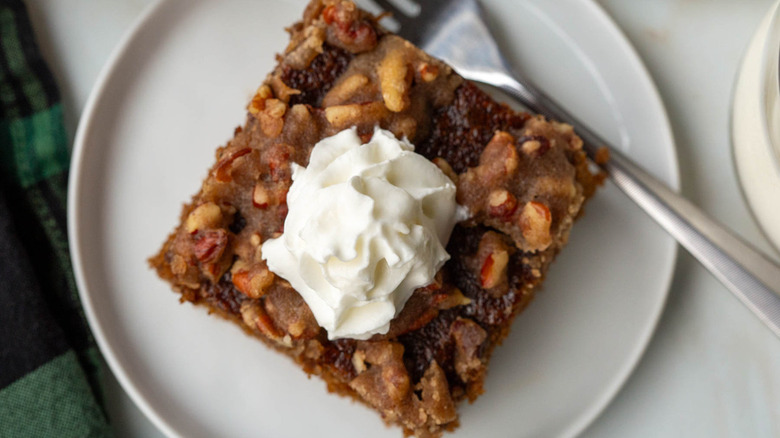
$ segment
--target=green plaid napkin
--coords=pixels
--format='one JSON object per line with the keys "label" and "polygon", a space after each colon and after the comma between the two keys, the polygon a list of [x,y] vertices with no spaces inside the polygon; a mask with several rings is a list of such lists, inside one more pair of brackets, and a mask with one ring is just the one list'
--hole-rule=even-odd
{"label": "green plaid napkin", "polygon": [[99,354],[81,309],[70,261],[66,228],[66,196],[69,155],[68,138],[64,128],[59,93],[53,78],[36,45],[25,6],[21,0],[0,0],[0,437],[67,436],[82,437],[110,435],[110,431],[101,402]]}

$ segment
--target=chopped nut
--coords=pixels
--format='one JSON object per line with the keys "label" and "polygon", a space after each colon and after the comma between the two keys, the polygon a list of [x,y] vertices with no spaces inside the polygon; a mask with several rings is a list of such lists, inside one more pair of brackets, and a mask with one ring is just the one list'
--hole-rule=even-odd
{"label": "chopped nut", "polygon": [[322,11],[322,17],[326,24],[330,25],[330,29],[336,37],[338,42],[346,49],[354,53],[359,53],[373,49],[377,43],[377,35],[375,30],[371,24],[364,20],[361,20],[360,13],[355,5],[350,2],[339,2],[328,6]]}
{"label": "chopped nut", "polygon": [[584,144],[582,139],[578,136],[574,135],[569,140],[569,145],[570,149],[574,150],[578,150],[582,149],[583,145]]}
{"label": "chopped nut", "polygon": [[296,117],[300,119],[308,119],[311,115],[307,106],[303,104],[296,104],[291,107],[291,114]]}
{"label": "chopped nut", "polygon": [[259,302],[247,300],[241,304],[240,311],[244,323],[248,326],[259,331],[267,337],[273,340],[282,341],[283,333],[275,327],[273,322]]}
{"label": "chopped nut", "polygon": [[237,259],[233,264],[231,268],[231,274],[234,275],[241,271],[247,271],[250,267],[248,263],[241,259]]}
{"label": "chopped nut", "polygon": [[256,115],[260,123],[261,128],[264,134],[271,138],[277,137],[282,131],[284,123],[283,118],[287,110],[287,105],[279,99],[267,99],[265,102],[265,109]]}
{"label": "chopped nut", "polygon": [[249,271],[241,270],[232,274],[231,280],[236,289],[248,296],[252,298],[259,298],[259,296],[252,296],[249,281]]}
{"label": "chopped nut", "polygon": [[327,121],[336,127],[344,127],[351,124],[359,118],[360,114],[360,104],[349,104],[347,105],[342,105],[329,107],[325,108],[325,114]]}
{"label": "chopped nut", "polygon": [[501,283],[506,278],[506,270],[509,258],[508,251],[498,249],[489,254],[483,263],[480,274],[482,288],[489,289],[495,287]]}
{"label": "chopped nut", "polygon": [[552,242],[552,237],[550,231],[552,220],[551,213],[548,207],[536,201],[531,201],[525,205],[520,216],[520,225],[523,237],[525,239],[527,246],[526,250],[545,250]]}
{"label": "chopped nut", "polygon": [[355,104],[339,105],[325,108],[325,116],[329,123],[339,130],[350,126],[356,125],[363,118],[376,117],[378,120],[387,110],[382,102],[371,102],[363,104]]}
{"label": "chopped nut", "polygon": [[517,201],[514,195],[513,195],[508,191],[504,189],[498,189],[491,192],[488,198],[488,211],[491,216],[503,218],[510,218],[517,208]]}
{"label": "chopped nut", "polygon": [[[292,50],[288,54],[285,60],[288,65],[294,69],[299,70],[307,68],[315,57],[323,52],[323,46],[326,36],[326,31],[320,27],[316,26],[309,26],[304,29],[303,34],[298,36],[298,40],[293,40],[287,48]],[[280,98],[284,98],[280,94]]]}
{"label": "chopped nut", "polygon": [[259,272],[255,272],[250,281],[250,291],[257,296],[262,296],[270,285],[272,284],[275,277],[275,274],[266,268],[264,266]]}
{"label": "chopped nut", "polygon": [[438,77],[439,73],[439,67],[435,65],[432,65],[426,62],[424,62],[419,65],[418,70],[421,79],[425,82],[432,82]]}
{"label": "chopped nut", "polygon": [[262,238],[260,234],[258,233],[253,233],[250,237],[250,243],[254,246],[260,246],[262,242]]}
{"label": "chopped nut", "polygon": [[265,112],[270,116],[275,118],[279,118],[283,117],[286,112],[287,108],[286,104],[280,100],[276,99],[268,99],[266,102],[266,107]]}
{"label": "chopped nut", "polygon": [[437,316],[440,310],[447,309],[460,305],[461,301],[465,299],[457,288],[451,289],[442,289],[443,276],[440,270],[434,277],[433,282],[415,291],[406,303],[401,311],[391,322],[389,331],[383,336],[388,339],[395,338],[406,333],[420,329]]}
{"label": "chopped nut", "polygon": [[469,319],[459,318],[454,321],[450,327],[450,332],[455,341],[456,346],[455,353],[455,367],[456,371],[463,382],[468,382],[478,379],[485,369],[479,356],[479,350],[481,346],[487,338],[487,332],[475,322]]}
{"label": "chopped nut", "polygon": [[178,254],[175,254],[172,259],[171,264],[171,270],[174,275],[181,275],[187,272],[187,264],[185,258]]}
{"label": "chopped nut", "polygon": [[231,270],[232,276],[232,281],[235,287],[242,293],[251,298],[259,298],[266,294],[267,290],[274,280],[275,276],[264,264],[257,264],[249,268],[245,262],[240,260],[236,262]]}
{"label": "chopped nut", "polygon": [[551,123],[556,132],[560,134],[567,135],[572,135],[574,134],[574,130],[572,126],[566,123],[557,122],[553,121]]}
{"label": "chopped nut", "polygon": [[[287,144],[281,143],[277,143],[266,148],[263,152],[262,159],[268,166],[271,178],[275,183],[280,181],[287,182],[291,175],[291,162],[290,158],[293,152],[293,147]],[[269,193],[270,199],[278,198],[278,196],[273,196]],[[278,185],[273,191],[281,189]]]}
{"label": "chopped nut", "polygon": [[238,150],[220,159],[214,170],[215,179],[219,182],[228,182],[232,181],[232,177],[231,172],[236,161],[240,158],[251,153],[252,149],[247,147]]}
{"label": "chopped nut", "polygon": [[256,324],[257,312],[256,308],[260,306],[256,303],[248,301],[244,301],[241,305],[240,311],[243,320],[245,324],[249,326],[254,328]]}
{"label": "chopped nut", "polygon": [[201,285],[198,281],[193,281],[183,280],[181,284],[191,290],[187,292],[182,292],[185,293],[190,293],[195,294],[200,289]]}
{"label": "chopped nut", "polygon": [[340,11],[337,5],[330,5],[324,8],[322,12],[322,16],[326,24],[332,24],[339,19],[338,15]]}
{"label": "chopped nut", "polygon": [[267,99],[273,97],[273,94],[271,89],[268,85],[262,84],[258,89],[256,93],[257,97],[261,98],[262,99]]}
{"label": "chopped nut", "polygon": [[425,413],[430,416],[434,423],[439,425],[448,423],[456,420],[457,414],[454,401],[450,393],[448,381],[444,372],[434,359],[426,370],[421,380],[415,388],[421,392],[422,405]]}
{"label": "chopped nut", "polygon": [[306,348],[304,352],[305,357],[315,360],[317,360],[321,357],[324,352],[324,348],[320,342],[316,340],[312,339],[306,343]]}
{"label": "chopped nut", "polygon": [[414,139],[417,131],[418,121],[413,117],[404,117],[395,120],[391,126],[391,131],[393,131],[396,137],[401,138]]}
{"label": "chopped nut", "polygon": [[457,183],[458,179],[458,176],[448,162],[444,158],[438,157],[431,161],[449,178],[454,182]]}
{"label": "chopped nut", "polygon": [[253,206],[257,208],[264,209],[268,208],[271,198],[267,190],[261,182],[257,182],[253,190],[253,194],[252,198]]}
{"label": "chopped nut", "polygon": [[362,74],[354,74],[339,82],[327,93],[322,102],[322,106],[326,107],[339,104],[347,101],[361,89],[369,84],[369,78]]}
{"label": "chopped nut", "polygon": [[504,172],[508,175],[514,173],[519,164],[517,152],[514,142],[514,137],[509,133],[502,131],[496,131],[496,132],[485,148],[480,157],[480,165],[490,165],[494,163],[503,163]]}
{"label": "chopped nut", "polygon": [[267,85],[263,83],[257,90],[249,105],[248,106],[248,110],[251,114],[256,115],[265,109],[265,101],[273,96],[271,88]]}
{"label": "chopped nut", "polygon": [[397,364],[387,365],[381,367],[382,372],[381,375],[384,382],[387,393],[393,400],[398,401],[402,400],[409,391],[410,385],[408,373],[402,362]]}
{"label": "chopped nut", "polygon": [[531,155],[537,151],[541,148],[541,144],[539,141],[535,140],[525,141],[521,146],[523,152],[529,155]]}
{"label": "chopped nut", "polygon": [[298,320],[288,325],[287,331],[291,337],[296,338],[303,334],[306,327],[304,321]]}
{"label": "chopped nut", "polygon": [[384,341],[380,342],[370,342],[360,343],[357,351],[363,350],[365,354],[365,363],[373,365],[350,382],[349,386],[359,394],[371,405],[382,410],[392,412],[408,395],[411,388],[408,373],[403,361],[403,346],[396,342]]}
{"label": "chopped nut", "polygon": [[289,103],[290,97],[294,95],[298,95],[301,94],[301,91],[290,87],[282,81],[282,79],[277,75],[273,75],[270,80],[270,83],[278,99],[285,103]]}
{"label": "chopped nut", "polygon": [[356,350],[352,357],[352,362],[353,366],[358,374],[362,373],[362,372],[366,371],[367,367],[365,361],[366,356],[365,351],[361,350]]}
{"label": "chopped nut", "polygon": [[471,299],[463,295],[460,289],[455,288],[450,295],[447,296],[439,305],[440,309],[444,310],[463,305],[467,305],[471,303]]}
{"label": "chopped nut", "polygon": [[196,257],[200,262],[205,264],[212,263],[218,260],[222,255],[227,246],[228,240],[227,232],[223,229],[209,230],[198,233],[194,243],[194,247],[193,251]]}
{"label": "chopped nut", "polygon": [[185,223],[185,228],[188,233],[192,234],[202,229],[213,228],[219,227],[222,223],[223,217],[221,208],[213,202],[207,202],[200,205],[190,212]]}
{"label": "chopped nut", "polygon": [[472,169],[468,169],[467,171],[459,175],[458,176],[458,180],[459,184],[461,182],[467,184],[474,184],[475,182],[476,176],[476,172]]}
{"label": "chopped nut", "polygon": [[555,132],[550,132],[550,123],[539,117],[535,117],[528,121],[527,126],[522,135],[518,137],[516,142],[521,145],[521,149],[527,155],[538,157],[544,155],[549,150],[555,146],[556,139]]}
{"label": "chopped nut", "polygon": [[391,112],[399,112],[405,110],[410,104],[409,90],[411,83],[408,66],[403,50],[397,49],[389,52],[379,64],[377,71],[383,98],[386,106]]}
{"label": "chopped nut", "polygon": [[480,284],[492,297],[497,298],[501,297],[509,291],[509,284],[508,267],[510,256],[514,253],[515,249],[506,236],[494,231],[487,231],[482,236],[479,243],[477,251],[472,260],[471,265],[480,280]]}

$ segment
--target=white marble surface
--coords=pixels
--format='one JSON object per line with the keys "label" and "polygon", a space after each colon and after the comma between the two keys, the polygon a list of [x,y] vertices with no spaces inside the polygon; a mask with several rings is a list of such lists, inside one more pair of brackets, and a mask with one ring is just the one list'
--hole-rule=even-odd
{"label": "white marble surface", "polygon": [[[780,437],[780,341],[688,255],[681,251],[666,309],[653,340],[632,377],[603,415],[583,434],[588,437]],[[771,251],[753,221],[741,195],[732,164],[729,123],[731,93],[741,57],[755,28],[773,1],[769,0],[597,0],[622,28],[643,59],[658,86],[671,119],[681,166],[683,195],[765,251]],[[90,0],[26,0],[40,44],[58,80],[62,92],[68,130],[73,135],[89,93],[102,67],[122,36],[152,0],[115,0],[107,3]],[[152,437],[161,435],[132,404],[107,370],[107,397],[114,426],[119,437]]]}

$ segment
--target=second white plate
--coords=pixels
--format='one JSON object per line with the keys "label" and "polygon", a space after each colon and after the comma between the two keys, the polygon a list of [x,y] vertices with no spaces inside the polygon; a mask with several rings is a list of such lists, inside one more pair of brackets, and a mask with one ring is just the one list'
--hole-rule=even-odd
{"label": "second white plate", "polygon": [[[69,223],[74,266],[90,324],[106,359],[127,392],[156,425],[169,435],[283,437],[319,436],[360,437],[399,437],[401,430],[385,428],[376,413],[345,399],[327,394],[323,382],[307,378],[296,366],[223,320],[208,316],[204,310],[179,303],[177,297],[145,264],[176,224],[181,204],[197,191],[218,145],[224,143],[243,120],[245,103],[274,64],[274,53],[285,48],[287,37],[282,28],[299,19],[305,1],[214,1],[165,0],[149,11],[117,52],[92,95],[77,135],[70,188]],[[676,244],[609,184],[590,203],[567,248],[552,267],[543,291],[515,324],[511,335],[493,356],[485,393],[476,403],[460,405],[462,425],[452,437],[519,436],[570,436],[582,430],[611,400],[638,361],[654,329],[664,303],[676,255]],[[598,6],[588,0],[526,1],[493,0],[484,2],[493,27],[515,65],[662,180],[676,188],[678,179],[674,148],[665,112],[649,76],[628,42]]]}

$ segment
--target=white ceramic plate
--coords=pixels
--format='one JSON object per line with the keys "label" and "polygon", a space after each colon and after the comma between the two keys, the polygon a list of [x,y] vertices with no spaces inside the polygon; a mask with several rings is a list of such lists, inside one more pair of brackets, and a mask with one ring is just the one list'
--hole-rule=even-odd
{"label": "white ceramic plate", "polygon": [[[74,266],[88,317],[104,356],[126,391],[159,428],[169,435],[284,437],[399,437],[401,430],[385,428],[377,414],[344,398],[328,395],[320,379],[309,379],[286,358],[272,352],[234,326],[186,303],[185,306],[145,264],[177,222],[180,205],[197,191],[218,145],[224,143],[244,118],[244,105],[274,63],[274,53],[285,48],[287,38],[282,28],[300,17],[303,1],[214,1],[166,0],[149,10],[112,58],[91,97],[77,135],[70,188],[69,223]],[[511,335],[494,355],[484,394],[474,405],[461,405],[462,426],[452,437],[519,436],[571,436],[585,428],[614,396],[641,356],[662,311],[676,255],[676,245],[610,184],[587,207],[587,213],[575,229],[570,244],[552,268],[544,290],[515,324]],[[677,187],[677,163],[665,112],[649,76],[626,39],[597,5],[588,0],[528,1],[484,1],[492,24],[514,64],[664,181]]]}

